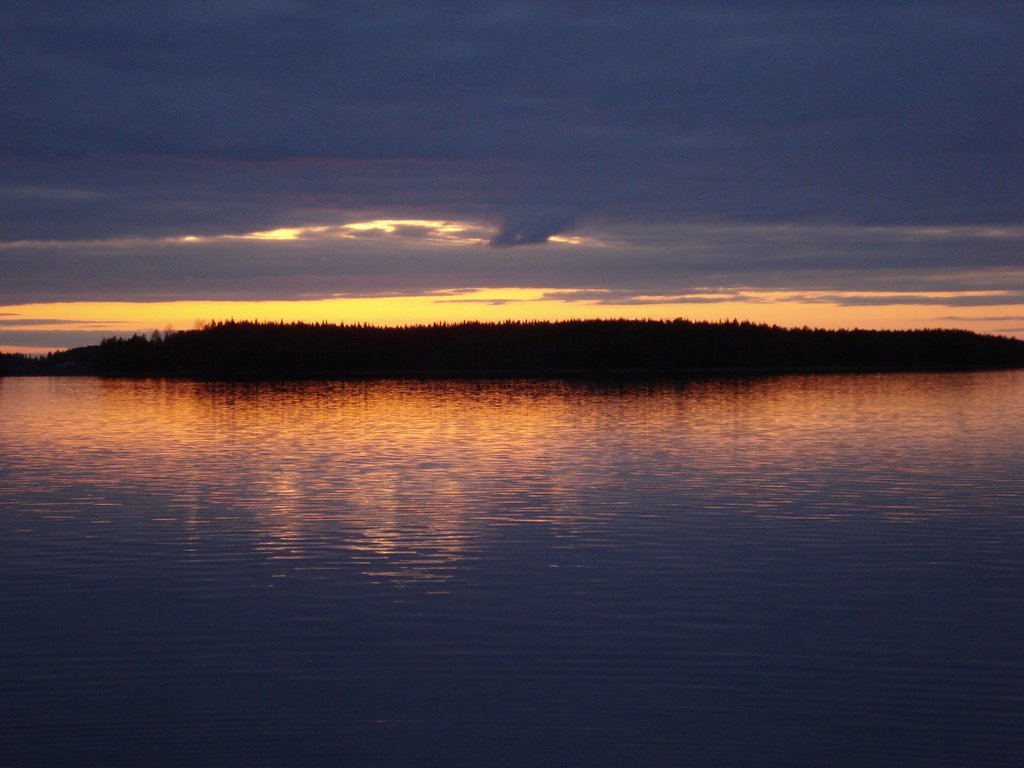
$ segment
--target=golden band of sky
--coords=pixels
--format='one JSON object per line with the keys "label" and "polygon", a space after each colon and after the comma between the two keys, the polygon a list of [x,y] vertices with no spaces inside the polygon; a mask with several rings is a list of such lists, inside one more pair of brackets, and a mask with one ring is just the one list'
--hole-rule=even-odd
{"label": "golden band of sky", "polygon": [[[0,306],[0,331],[67,331],[95,333],[97,338],[170,329],[188,330],[205,321],[237,320],[363,323],[388,326],[471,321],[593,319],[599,318],[723,320],[734,319],[792,327],[891,329],[953,327],[1024,338],[1024,329],[1008,327],[1007,315],[1024,315],[1024,305],[955,306],[955,300],[969,294],[900,294],[901,303],[887,303],[887,293],[817,294],[753,291],[731,294],[661,298],[645,297],[643,303],[615,303],[613,298],[602,301],[589,290],[585,299],[570,300],[572,291],[537,288],[481,288],[423,295],[281,301],[72,302]],[[67,347],[33,347],[0,342],[0,351],[39,353]],[[844,298],[857,299],[852,305],[841,303]],[[922,303],[909,303],[916,296]]]}

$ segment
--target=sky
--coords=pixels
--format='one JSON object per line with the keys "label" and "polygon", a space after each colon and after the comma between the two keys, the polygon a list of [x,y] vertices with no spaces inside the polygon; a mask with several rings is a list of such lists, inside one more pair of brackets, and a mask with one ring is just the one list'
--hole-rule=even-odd
{"label": "sky", "polygon": [[104,337],[233,318],[401,324],[444,321],[602,317],[738,319],[792,326],[888,328],[957,327],[1024,338],[1024,4],[1013,2],[601,2],[345,2],[270,0],[181,0],[174,2],[0,0],[0,350],[39,351],[93,343]]}

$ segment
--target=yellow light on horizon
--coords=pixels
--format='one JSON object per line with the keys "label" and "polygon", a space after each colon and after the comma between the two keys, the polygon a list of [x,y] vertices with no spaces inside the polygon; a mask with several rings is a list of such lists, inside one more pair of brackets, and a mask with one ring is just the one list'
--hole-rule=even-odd
{"label": "yellow light on horizon", "polygon": [[[894,329],[949,327],[1024,337],[1024,331],[1006,327],[1006,318],[1024,314],[1024,306],[1013,304],[955,307],[956,297],[998,297],[1001,292],[983,291],[914,293],[929,303],[885,304],[886,292],[799,292],[765,291],[707,292],[673,296],[635,296],[618,304],[611,292],[602,301],[600,291],[544,288],[488,288],[441,290],[417,295],[354,297],[341,296],[312,300],[121,302],[76,302],[0,306],[0,332],[73,331],[94,333],[97,337],[146,333],[167,328],[192,329],[199,322],[225,320],[350,323],[395,326],[468,321],[486,322],[585,319],[673,319],[681,317],[696,321],[742,320],[791,327]],[[68,347],[47,348],[15,343],[0,345],[4,351],[49,351]],[[843,298],[877,298],[878,304],[843,303]],[[936,299],[950,299],[950,304],[934,303]]]}

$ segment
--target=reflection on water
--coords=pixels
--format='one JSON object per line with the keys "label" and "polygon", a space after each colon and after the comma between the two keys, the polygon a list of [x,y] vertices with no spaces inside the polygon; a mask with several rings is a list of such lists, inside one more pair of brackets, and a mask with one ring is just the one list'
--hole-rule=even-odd
{"label": "reflection on water", "polygon": [[1019,725],[1024,705],[1024,372],[995,373],[783,377],[634,385],[515,381],[228,384],[80,379],[0,379],[0,610],[7,619],[0,633],[0,746],[25,764],[266,765],[1018,765],[1024,753]]}

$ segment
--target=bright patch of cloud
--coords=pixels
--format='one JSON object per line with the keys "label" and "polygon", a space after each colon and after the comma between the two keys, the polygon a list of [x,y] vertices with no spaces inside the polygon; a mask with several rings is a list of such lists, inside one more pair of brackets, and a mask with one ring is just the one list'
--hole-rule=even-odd
{"label": "bright patch of cloud", "polygon": [[444,220],[406,219],[380,219],[368,221],[348,223],[339,228],[343,237],[381,236],[407,237],[445,242],[453,244],[472,245],[482,244],[492,232],[486,228],[468,223]]}
{"label": "bright patch of cloud", "polygon": [[[369,238],[431,242],[460,246],[484,246],[493,239],[498,230],[486,225],[463,221],[423,219],[373,219],[340,224],[285,227],[247,232],[241,234],[187,235],[155,238],[123,237],[104,239],[58,240],[27,240],[0,242],[0,250],[26,249],[105,248],[119,249],[158,245],[206,245],[232,241],[247,241],[310,242],[343,239]],[[604,243],[596,237],[553,235],[547,241],[555,245],[600,247]]]}
{"label": "bright patch of cloud", "polygon": [[490,229],[469,223],[446,220],[409,219],[376,219],[372,220],[351,222],[339,225],[321,225],[277,228],[270,230],[256,231],[238,235],[233,234],[202,237],[190,235],[179,239],[183,243],[208,243],[220,240],[232,240],[309,241],[339,239],[388,237],[398,239],[406,238],[422,241],[436,241],[458,245],[480,245],[494,233]]}
{"label": "bright patch of cloud", "polygon": [[273,240],[294,240],[314,234],[318,234],[327,231],[328,227],[319,226],[315,227],[280,228],[272,230],[253,232],[241,236],[242,239]]}

